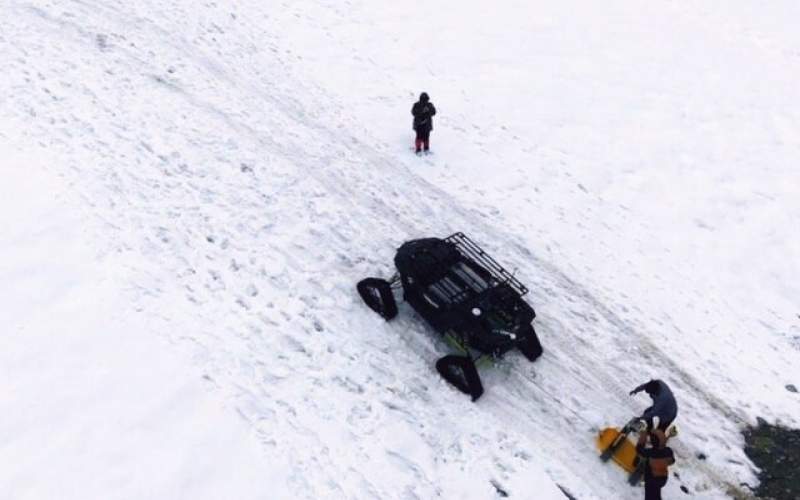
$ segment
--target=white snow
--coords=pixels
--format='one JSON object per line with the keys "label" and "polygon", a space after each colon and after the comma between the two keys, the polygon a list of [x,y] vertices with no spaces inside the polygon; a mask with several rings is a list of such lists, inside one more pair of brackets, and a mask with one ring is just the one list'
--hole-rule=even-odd
{"label": "white snow", "polygon": [[[222,3],[35,0],[7,2],[0,12],[0,153],[0,294],[4,339],[0,353],[0,486],[9,498],[487,498],[565,498],[558,485],[578,499],[641,498],[615,467],[598,461],[592,437],[599,427],[621,423],[647,406],[646,396],[629,397],[626,391],[653,376],[669,381],[680,400],[678,460],[664,497],[722,498],[743,497],[756,469],[742,452],[741,428],[758,417],[800,427],[800,398],[784,386],[800,384],[800,195],[800,89],[800,35],[795,28],[800,6],[787,0],[756,4],[744,1],[481,2],[231,1]],[[432,365],[448,349],[407,306],[388,324],[359,302],[354,284],[364,276],[390,276],[396,246],[413,237],[448,235],[457,230],[472,236],[528,285],[546,355],[532,365],[516,354],[482,373],[487,392],[475,405],[440,379]],[[423,89],[439,108],[432,137],[433,156],[411,155],[410,105]]]}
{"label": "white snow", "polygon": [[251,430],[228,405],[215,397],[191,363],[174,354],[168,343],[148,333],[147,321],[131,308],[126,294],[127,271],[113,256],[101,256],[89,241],[92,223],[80,217],[81,210],[70,204],[68,186],[45,166],[56,159],[4,149],[3,182],[0,195],[6,204],[0,216],[4,230],[0,269],[4,284],[1,321],[5,326],[0,361],[4,374],[0,399],[3,466],[0,471],[3,498],[174,498],[199,496],[205,498],[259,498],[280,493],[286,466],[265,461]]}

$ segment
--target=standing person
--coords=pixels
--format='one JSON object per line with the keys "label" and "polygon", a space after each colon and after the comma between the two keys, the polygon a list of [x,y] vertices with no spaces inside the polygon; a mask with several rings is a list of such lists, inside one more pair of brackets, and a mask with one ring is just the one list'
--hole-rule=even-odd
{"label": "standing person", "polygon": [[662,500],[661,494],[661,490],[667,482],[668,478],[668,467],[675,463],[674,453],[671,448],[666,446],[667,438],[663,431],[657,429],[649,434],[651,447],[647,449],[646,444],[648,433],[644,431],[640,433],[637,445],[637,451],[642,462],[640,466],[644,467],[645,500]]}
{"label": "standing person", "polygon": [[657,429],[665,432],[669,426],[676,418],[678,411],[677,403],[671,390],[667,384],[661,380],[655,379],[647,382],[639,386],[630,392],[631,396],[643,390],[652,398],[653,404],[644,411],[641,418],[646,421],[648,430]]}
{"label": "standing person", "polygon": [[436,114],[436,110],[434,106],[431,102],[427,93],[422,92],[417,102],[412,107],[411,112],[413,116],[413,128],[416,132],[415,147],[416,154],[420,154],[423,147],[425,152],[429,152],[430,140],[430,133],[433,128],[432,117]]}

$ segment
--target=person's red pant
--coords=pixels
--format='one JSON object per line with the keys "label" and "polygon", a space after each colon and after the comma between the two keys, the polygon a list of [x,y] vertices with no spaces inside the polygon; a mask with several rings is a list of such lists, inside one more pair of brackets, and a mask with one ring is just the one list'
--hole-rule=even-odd
{"label": "person's red pant", "polygon": [[415,148],[416,152],[420,152],[422,147],[426,151],[428,151],[430,146],[430,129],[417,129],[416,132]]}

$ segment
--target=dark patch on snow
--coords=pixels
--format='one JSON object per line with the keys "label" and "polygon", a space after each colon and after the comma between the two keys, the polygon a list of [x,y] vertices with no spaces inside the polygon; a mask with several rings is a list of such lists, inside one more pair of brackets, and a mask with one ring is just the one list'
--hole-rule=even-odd
{"label": "dark patch on snow", "polygon": [[794,393],[798,393],[798,389],[792,384],[787,384],[785,387],[787,391]]}
{"label": "dark patch on snow", "polygon": [[714,231],[714,227],[708,224],[704,221],[700,219],[695,218],[694,221],[695,225],[700,228],[705,230]]}
{"label": "dark patch on snow", "polygon": [[765,499],[789,499],[800,498],[800,476],[797,472],[800,468],[800,430],[787,428],[776,425],[771,425],[759,418],[757,427],[749,427],[743,433],[746,441],[745,452],[760,470],[758,476],[760,483],[758,487],[753,490],[758,497]]}
{"label": "dark patch on snow", "polygon": [[175,83],[170,81],[163,76],[154,74],[148,75],[153,81],[170,90],[177,92],[182,92],[181,88]]}
{"label": "dark patch on snow", "polygon": [[95,42],[98,48],[103,51],[107,49],[108,47],[108,39],[107,35],[103,34],[97,34],[95,38]]}
{"label": "dark patch on snow", "polygon": [[504,498],[509,497],[509,496],[508,492],[503,489],[499,483],[494,480],[491,480],[490,482],[497,492],[499,496]]}
{"label": "dark patch on snow", "polygon": [[567,489],[562,486],[558,484],[557,485],[557,486],[564,494],[569,500],[577,500],[577,498],[572,495]]}

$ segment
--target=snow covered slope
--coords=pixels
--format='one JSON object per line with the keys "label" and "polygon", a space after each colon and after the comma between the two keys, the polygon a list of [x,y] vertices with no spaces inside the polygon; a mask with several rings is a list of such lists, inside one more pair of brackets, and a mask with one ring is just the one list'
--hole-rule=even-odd
{"label": "snow covered slope", "polygon": [[[491,498],[504,492],[514,498],[564,498],[557,485],[579,499],[640,498],[618,470],[597,461],[592,434],[601,426],[623,422],[648,404],[626,392],[651,376],[668,380],[679,396],[682,434],[674,445],[680,459],[665,494],[712,498],[742,496],[755,478],[738,430],[757,416],[800,426],[800,399],[783,386],[800,383],[798,184],[800,65],[795,4],[784,0],[754,11],[749,2],[610,2],[419,2],[112,2],[38,0],[8,3],[0,15],[3,148],[46,161],[4,163],[7,193],[32,193],[27,171],[62,186],[64,201],[2,198],[6,214],[26,205],[43,212],[27,217],[4,217],[3,293],[9,331],[2,365],[9,372],[0,411],[15,418],[0,428],[2,482],[20,497],[111,498]],[[394,250],[404,239],[462,230],[478,241],[528,285],[546,355],[533,365],[516,355],[484,373],[487,394],[475,405],[439,379],[432,365],[447,349],[407,307],[388,325],[359,303],[353,284],[366,275],[390,275]],[[410,154],[410,105],[420,90],[427,90],[440,111],[433,135],[434,156],[418,158]]]}
{"label": "snow covered slope", "polygon": [[95,246],[97,227],[76,208],[70,190],[51,168],[57,160],[29,150],[24,155],[4,147],[0,193],[3,234],[0,249],[0,276],[3,282],[0,319],[5,327],[0,362],[4,372],[0,402],[4,417],[0,423],[3,499],[73,498],[243,498],[290,494],[281,484],[286,468],[263,460],[261,448],[252,439],[252,430],[237,419],[234,410],[211,394],[188,360],[173,353],[168,343],[150,334],[141,313],[133,309],[127,289],[128,272],[122,261]]}

